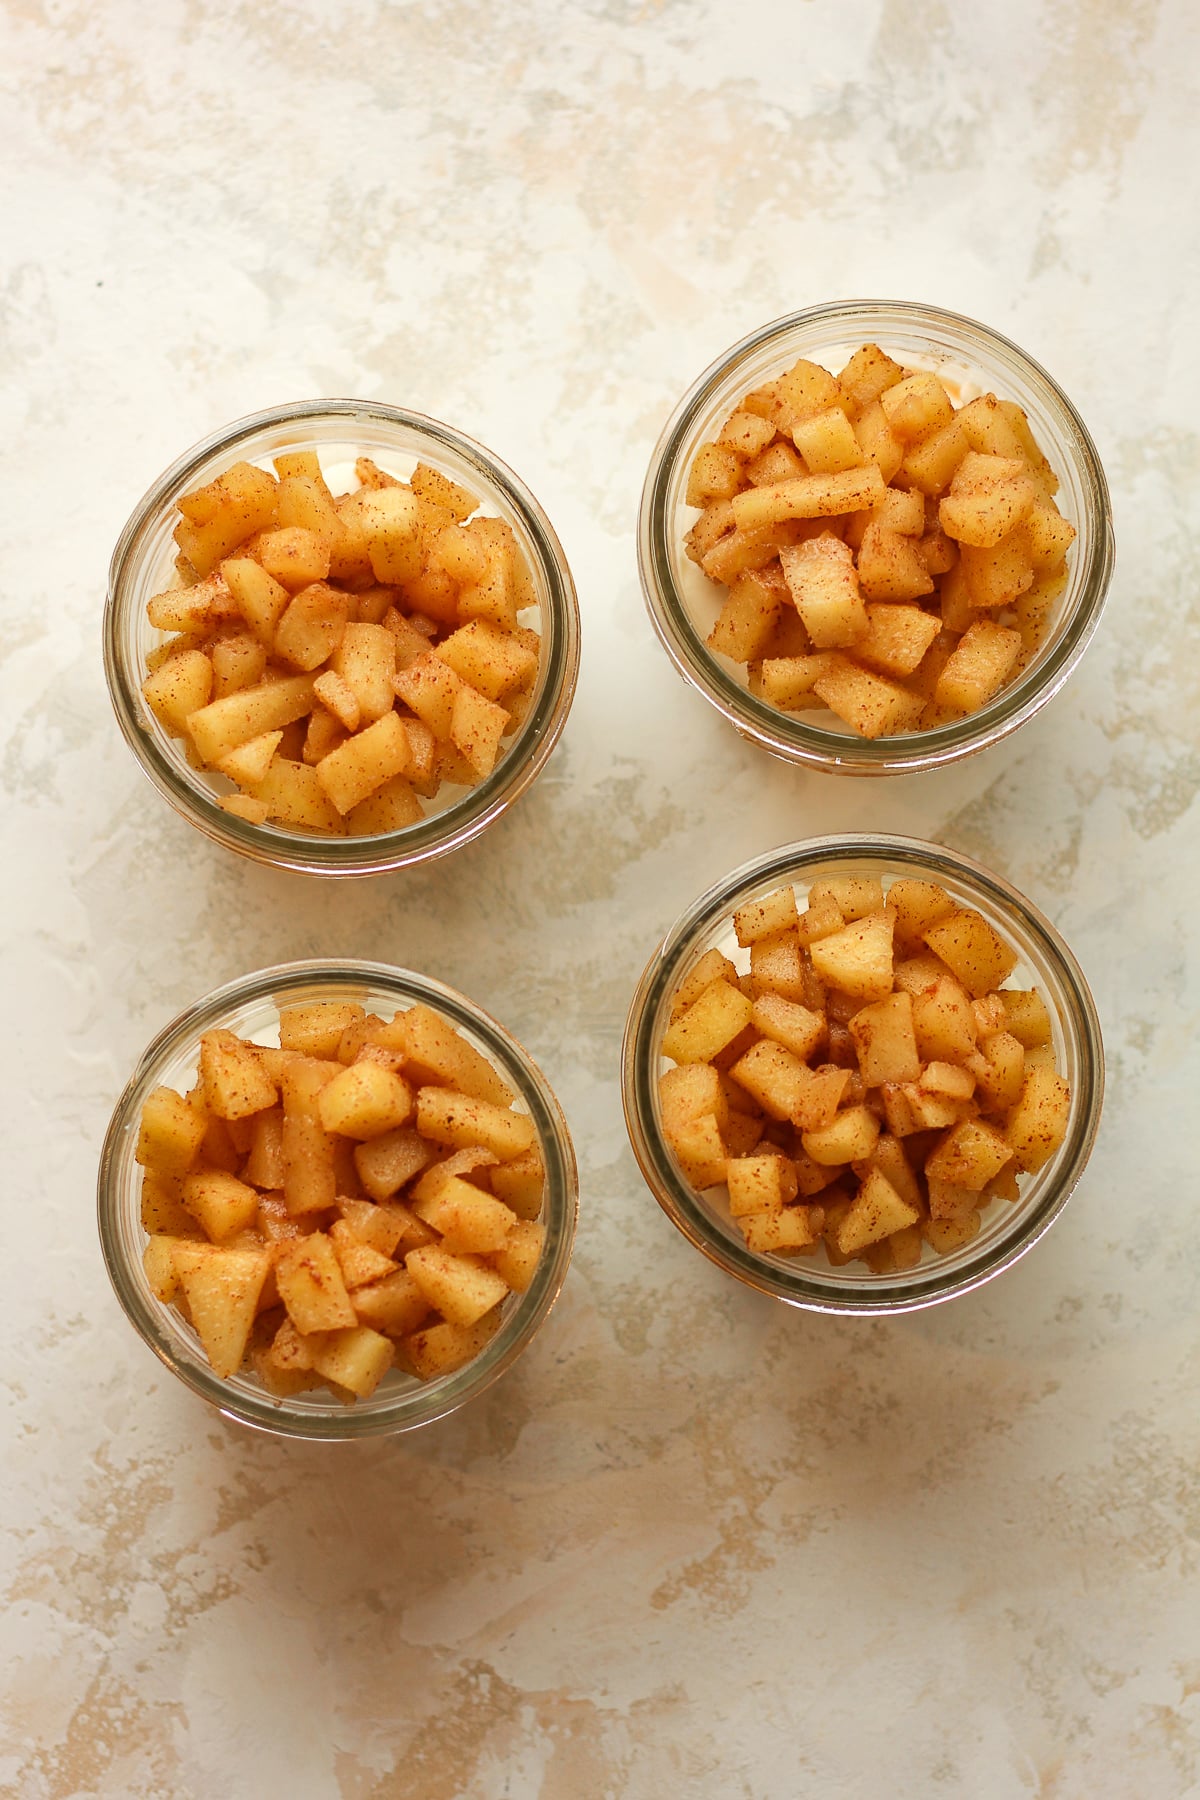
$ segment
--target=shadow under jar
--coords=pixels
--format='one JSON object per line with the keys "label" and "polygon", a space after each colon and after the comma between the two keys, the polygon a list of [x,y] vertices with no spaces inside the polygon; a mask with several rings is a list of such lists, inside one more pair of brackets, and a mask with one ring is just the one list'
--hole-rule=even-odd
{"label": "shadow under jar", "polygon": [[[630,1007],[623,1045],[622,1080],[626,1127],[644,1178],[668,1217],[692,1244],[727,1273],[754,1289],[807,1310],[878,1315],[915,1310],[968,1292],[1010,1266],[1037,1242],[1062,1209],[1085,1169],[1098,1130],[1103,1094],[1103,1050],[1099,1021],[1085,977],[1053,925],[1011,885],[978,863],[935,845],[901,837],[856,835],[817,839],[782,847],[738,868],[696,901],[673,927],[641,977]],[[670,1065],[660,1051],[676,990],[703,952],[715,948],[736,961],[739,953],[731,916],[739,908],[792,883],[800,900],[815,880],[830,875],[937,882],[957,905],[979,912],[1019,955],[1010,984],[1039,989],[1050,1016],[1056,1066],[1071,1086],[1070,1116],[1063,1142],[1040,1170],[1023,1176],[1018,1201],[995,1200],[983,1210],[980,1232],[962,1248],[938,1255],[926,1244],[920,1263],[905,1271],[877,1275],[857,1260],[833,1267],[820,1248],[811,1256],[762,1255],[747,1248],[730,1213],[724,1189],[693,1189],[664,1134],[659,1094],[659,1077]]]}
{"label": "shadow under jar", "polygon": [[[833,773],[882,776],[944,766],[1004,739],[1046,704],[1071,674],[1096,628],[1111,579],[1114,549],[1108,488],[1095,446],[1075,408],[1049,374],[1007,338],[972,320],[919,303],[863,300],[820,305],[771,322],[734,345],[703,372],[678,404],[653,452],[643,491],[638,528],[639,567],[645,600],[656,631],[675,667],[741,734],[784,760]],[[988,391],[1019,405],[1060,483],[1055,502],[1077,534],[1067,557],[1068,578],[1039,647],[1026,668],[977,711],[931,728],[869,740],[845,729],[832,713],[784,711],[750,692],[746,668],[705,645],[727,590],[709,579],[687,555],[684,538],[699,513],[685,502],[689,473],[699,446],[714,439],[742,397],[805,358],[837,373],[864,343],[876,343],[898,363],[943,377],[963,402]]]}
{"label": "shadow under jar", "polygon": [[[113,552],[103,626],[104,663],[110,694],[122,732],[146,774],[176,810],[216,842],[258,861],[305,873],[360,875],[399,869],[451,852],[477,837],[525,791],[546,763],[566,723],[579,671],[579,615],[573,580],[561,546],[544,512],[518,477],[492,453],[450,427],[425,416],[375,402],[329,398],[281,406],[238,420],[194,446],[160,476],[132,513]],[[281,824],[250,822],[221,809],[220,796],[235,791],[231,782],[189,763],[184,740],[169,736],[141,697],[148,657],[167,637],[147,621],[147,601],[176,584],[174,529],[179,520],[176,501],[243,461],[268,469],[275,455],[314,451],[335,495],[353,489],[355,458],[368,456],[387,474],[406,481],[419,461],[430,465],[479,497],[480,513],[507,522],[530,571],[537,604],[520,617],[541,635],[539,665],[527,711],[511,738],[504,741],[493,771],[472,787],[445,785],[426,805],[426,816],[404,828],[373,836],[326,835]]]}
{"label": "shadow under jar", "polygon": [[[436,1421],[480,1394],[514,1362],[545,1321],[567,1273],[576,1222],[578,1193],[576,1162],[566,1122],[547,1081],[522,1046],[473,1002],[441,983],[406,970],[365,962],[346,960],[282,965],[241,978],[212,993],[174,1020],[149,1044],[116,1107],[103,1145],[97,1189],[100,1244],[117,1297],[138,1334],[173,1374],[231,1419],[278,1434],[314,1440],[346,1440],[400,1432]],[[161,1085],[185,1094],[195,1083],[201,1034],[219,1027],[260,1044],[278,1044],[280,1007],[350,999],[386,1017],[417,1004],[433,1009],[502,1075],[533,1124],[546,1175],[541,1214],[545,1235],[535,1272],[526,1292],[509,1294],[495,1335],[469,1363],[425,1382],[394,1369],[370,1397],[347,1406],[322,1389],[277,1399],[245,1368],[227,1379],[214,1374],[195,1332],[174,1307],[156,1298],[142,1265],[147,1236],[141,1221],[142,1170],[135,1157],[142,1109],[148,1094]]]}

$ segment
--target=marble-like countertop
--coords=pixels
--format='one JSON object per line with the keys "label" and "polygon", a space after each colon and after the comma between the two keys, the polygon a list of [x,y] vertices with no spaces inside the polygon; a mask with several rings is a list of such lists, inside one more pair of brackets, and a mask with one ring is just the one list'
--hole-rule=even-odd
{"label": "marble-like countertop", "polygon": [[[1200,1002],[1200,668],[1192,541],[1200,524],[1194,167],[1200,148],[1200,24],[1186,0],[1015,0],[1006,8],[895,0],[496,0],[364,0],[352,9],[312,0],[9,0],[0,10],[3,640],[5,1227],[0,1269],[0,1792],[24,1800],[220,1800],[271,1791],[305,1800],[920,1799],[1175,1800],[1200,1793],[1200,1341],[1194,1120]],[[1062,1220],[1030,1257],[977,1295],[891,1324],[801,1316],[732,1286],[675,1234],[636,1174],[614,1080],[625,1006],[646,955],[685,904],[728,867],[791,836],[885,827],[939,839],[1000,868],[1054,918],[1091,977],[1107,1033],[1110,1091],[1094,1162]],[[475,994],[531,1046],[565,1102],[583,1169],[578,1249],[560,1304],[533,1348],[486,1398],[431,1430],[339,1451],[266,1440],[222,1421],[165,1374],[130,1331],[105,1281],[92,1218],[96,1155],[112,1103],[148,1037],[207,988],[264,963],[326,952],[403,961]],[[183,446],[256,407],[319,393],[381,397],[444,417],[497,450],[544,502],[576,571],[585,630],[582,681],[564,740],[536,789],[481,842],[425,871],[345,887],[264,872],[210,846],[160,802],[121,742],[104,690],[97,634],[110,546],[138,495]],[[766,760],[678,681],[652,635],[637,586],[632,525],[650,447],[681,389],[720,349],[763,320],[808,303],[856,294],[927,298],[991,322],[1054,371],[1096,436],[1113,488],[1119,564],[1104,625],[1068,688],[1015,739],[946,773],[864,785],[805,775]]]}

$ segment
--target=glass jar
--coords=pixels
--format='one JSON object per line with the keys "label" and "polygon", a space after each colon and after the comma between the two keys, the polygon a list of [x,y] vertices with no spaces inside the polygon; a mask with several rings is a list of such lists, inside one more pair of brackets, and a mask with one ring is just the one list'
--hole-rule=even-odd
{"label": "glass jar", "polygon": [[[1011,1265],[1034,1245],[1061,1211],[1084,1170],[1098,1130],[1103,1094],[1103,1047],[1097,1011],[1078,963],[1048,920],[1005,880],[967,857],[919,840],[866,834],[815,839],[782,847],[736,869],[696,901],[677,922],[645,968],[629,1010],[623,1046],[623,1097],[628,1133],[644,1178],[670,1219],[695,1247],[729,1274],[753,1288],[807,1310],[878,1315],[914,1310],[970,1291]],[[939,1256],[925,1245],[921,1262],[907,1271],[878,1276],[857,1260],[836,1268],[817,1256],[792,1259],[750,1251],[731,1218],[721,1189],[700,1193],[691,1187],[663,1133],[657,1080],[668,1064],[660,1052],[674,994],[686,970],[710,947],[736,957],[733,911],[790,883],[802,897],[816,878],[831,875],[926,879],[940,884],[957,903],[980,912],[1019,954],[1011,984],[1038,987],[1051,1017],[1056,1064],[1071,1086],[1070,1118],[1064,1142],[1041,1169],[1023,1177],[1018,1201],[995,1200],[983,1212],[980,1233],[964,1247]]]}
{"label": "glass jar", "polygon": [[[138,1333],[171,1372],[228,1417],[277,1434],[316,1440],[343,1440],[397,1432],[434,1422],[480,1394],[511,1365],[541,1327],[561,1287],[570,1258],[577,1213],[578,1183],[573,1147],[563,1114],[546,1080],[522,1046],[481,1008],[446,985],[408,971],[360,960],[298,962],[267,969],[232,982],[198,1002],[164,1028],[146,1050],[116,1106],[105,1140],[98,1177],[98,1221],[102,1251],[117,1297]],[[496,1067],[515,1092],[517,1107],[532,1118],[547,1174],[541,1218],[546,1236],[529,1290],[509,1295],[499,1331],[469,1364],[425,1383],[393,1370],[371,1397],[347,1407],[322,1390],[277,1400],[245,1369],[226,1380],[214,1375],[194,1331],[174,1308],[156,1299],[141,1264],[147,1237],[140,1220],[141,1170],[135,1159],[141,1110],[149,1093],[161,1084],[185,1093],[196,1080],[200,1036],[221,1027],[263,1044],[279,1044],[278,1015],[281,1005],[351,999],[386,1015],[419,1002],[435,1010]]]}
{"label": "glass jar", "polygon": [[[489,451],[437,420],[380,403],[334,399],[299,402],[255,414],[223,428],[190,449],[159,477],[129,518],[112,557],[103,629],[104,659],[110,694],[122,732],[148,776],[176,809],[212,839],[260,862],[307,873],[359,875],[403,868],[450,852],[478,836],[522,794],[542,769],[566,724],[579,667],[579,614],[574,585],[561,545],[541,508],[518,477]],[[530,567],[538,604],[521,618],[541,634],[540,668],[528,711],[489,775],[472,788],[445,790],[426,805],[426,817],[400,830],[373,836],[327,836],[277,824],[254,825],[221,809],[217,799],[231,784],[188,763],[183,742],[168,735],[141,699],[147,656],[166,635],[150,626],[145,610],[150,597],[174,585],[176,500],[242,460],[266,467],[282,451],[315,451],[338,492],[352,486],[355,457],[370,456],[386,472],[406,480],[419,460],[429,463],[479,496],[482,513],[507,521]]]}
{"label": "glass jar", "polygon": [[[1076,410],[1052,378],[1017,346],[982,324],[949,312],[909,302],[851,301],[810,308],[767,324],[734,345],[701,374],[676,407],[653,453],[643,490],[638,531],[639,564],[644,596],[656,631],[679,673],[719,710],[741,734],[784,760],[837,774],[884,775],[941,767],[1006,738],[1051,699],[1075,668],[1096,627],[1111,578],[1114,549],[1108,488],[1094,444]],[[1061,484],[1056,503],[1078,534],[1068,556],[1069,577],[1043,642],[1025,670],[976,713],[926,730],[870,740],[809,715],[786,713],[749,692],[746,668],[706,647],[724,592],[685,554],[684,537],[697,513],[684,504],[688,475],[699,445],[715,437],[741,396],[778,375],[803,356],[836,372],[864,342],[875,342],[907,367],[932,371],[955,385],[963,401],[990,390],[1020,405]]]}

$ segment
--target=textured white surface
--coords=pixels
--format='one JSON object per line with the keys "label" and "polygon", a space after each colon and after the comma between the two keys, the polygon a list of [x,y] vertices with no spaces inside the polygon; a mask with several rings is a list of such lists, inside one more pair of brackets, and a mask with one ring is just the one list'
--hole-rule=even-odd
{"label": "textured white surface", "polygon": [[[1200,1460],[1195,1150],[1200,655],[1192,546],[1200,528],[1195,205],[1200,29],[1188,0],[1017,0],[1002,8],[907,0],[448,0],[341,7],[315,0],[7,0],[0,13],[3,634],[0,703],[4,790],[7,1206],[0,1283],[2,1427],[0,1792],[35,1800],[291,1793],[306,1800],[581,1800],[609,1796],[1169,1800],[1200,1793]],[[892,1325],[794,1316],[727,1283],[671,1231],[634,1171],[614,1080],[625,1004],[644,959],[682,906],[727,867],[790,836],[876,826],[939,838],[1002,869],[1052,915],[1091,976],[1108,1035],[1109,1103],[1092,1168],[1059,1225],[1029,1259],[975,1297]],[[144,1042],[193,997],[261,963],[325,952],[408,962],[477,996],[526,1041],[554,1081],[574,1128],[584,1176],[578,1253],[556,1314],[510,1378],[458,1418],[406,1439],[338,1452],[265,1441],[223,1423],[158,1370],[115,1306],[94,1241],[94,1165],[110,1107]],[[559,529],[581,590],[584,672],[564,741],[535,791],[481,843],[426,872],[346,888],[269,874],[213,849],[161,804],[120,741],[104,692],[97,637],[107,557],[126,514],[161,467],[209,429],[266,404],[319,393],[375,396],[439,414],[491,446],[526,478]],[[677,394],[726,343],[781,311],[857,293],[932,299],[995,324],[1053,370],[1092,427],[1113,486],[1119,566],[1104,625],[1070,687],[1013,741],[948,773],[877,784],[841,784],[767,763],[678,682],[652,636],[637,588],[632,529],[646,459]]]}

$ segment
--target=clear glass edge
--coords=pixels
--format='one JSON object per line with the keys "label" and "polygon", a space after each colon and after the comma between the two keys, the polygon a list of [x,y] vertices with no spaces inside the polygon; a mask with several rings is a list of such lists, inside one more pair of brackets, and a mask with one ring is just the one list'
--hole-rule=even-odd
{"label": "clear glass edge", "polygon": [[[434,1423],[485,1391],[516,1360],[548,1316],[560,1292],[569,1267],[578,1216],[578,1170],[572,1141],[563,1111],[542,1071],[518,1040],[480,1006],[448,985],[400,966],[349,959],[310,959],[259,970],[223,985],[170,1020],[145,1048],[115,1105],[103,1142],[97,1177],[97,1222],[103,1260],[119,1304],[141,1339],[173,1375],[228,1418],[253,1428],[308,1441],[352,1441],[393,1434]],[[120,1252],[119,1196],[115,1165],[122,1141],[136,1130],[135,1102],[144,1083],[171,1053],[189,1043],[233,1007],[315,985],[352,988],[374,983],[401,998],[426,1000],[482,1038],[514,1081],[535,1122],[546,1163],[548,1221],[557,1228],[552,1257],[543,1256],[531,1285],[487,1347],[465,1367],[366,1410],[331,1402],[328,1408],[289,1408],[288,1400],[239,1394],[201,1363],[182,1360],[166,1326],[164,1307],[143,1294]],[[555,1216],[553,1199],[562,1196],[563,1216]]]}
{"label": "clear glass edge", "polygon": [[[1059,1216],[1084,1172],[1099,1130],[1104,1088],[1103,1040],[1098,1013],[1082,968],[1054,926],[1021,892],[980,862],[942,846],[909,837],[862,833],[802,840],[767,852],[733,870],[693,902],[651,955],[637,984],[627,1015],[621,1054],[622,1099],[628,1136],[643,1177],[662,1209],[693,1246],[724,1271],[766,1295],[804,1310],[861,1316],[889,1316],[922,1309],[975,1290],[1025,1255]],[[1037,1207],[1015,1216],[1013,1235],[966,1262],[955,1277],[932,1262],[927,1275],[909,1279],[903,1288],[889,1287],[887,1278],[864,1273],[861,1287],[833,1289],[816,1275],[802,1273],[711,1234],[701,1207],[677,1175],[654,1127],[652,1080],[656,1059],[650,1035],[658,1002],[706,926],[732,911],[741,893],[759,883],[829,863],[884,860],[935,875],[939,866],[1019,918],[1055,969],[1079,1013],[1073,1024],[1082,1081],[1076,1085],[1067,1137],[1057,1153],[1056,1180]]]}
{"label": "clear glass edge", "polygon": [[[1107,481],[1092,438],[1069,397],[1040,364],[1006,336],[965,315],[908,301],[857,300],[820,305],[775,319],[744,337],[711,362],[683,395],[660,434],[648,467],[638,514],[638,564],[643,596],[654,630],[677,671],[743,735],[785,760],[827,772],[868,776],[919,772],[956,762],[1006,738],[1057,694],[1075,669],[1097,627],[1111,583],[1115,546]],[[862,319],[892,313],[913,326],[932,322],[976,334],[1003,358],[1011,358],[1035,385],[1040,383],[1055,403],[1086,472],[1095,515],[1094,552],[1073,617],[1062,639],[1020,679],[976,714],[926,732],[872,741],[791,718],[754,697],[732,680],[695,634],[676,589],[667,554],[666,498],[674,466],[695,416],[737,363],[776,339],[817,323]]]}
{"label": "clear glass edge", "polygon": [[[540,504],[512,469],[486,447],[439,420],[379,402],[334,398],[291,403],[242,417],[194,444],[157,478],[130,514],[110,558],[107,592],[101,627],[105,678],[120,729],[143,772],[174,809],[216,843],[261,863],[304,874],[358,876],[392,872],[440,857],[474,840],[528,788],[547,762],[564,729],[576,689],[580,663],[580,620],[577,592],[561,543]],[[494,773],[448,810],[403,831],[367,838],[322,838],[276,826],[259,828],[224,811],[200,785],[185,784],[138,719],[138,697],[131,689],[117,644],[117,624],[126,572],[155,513],[216,452],[271,427],[301,424],[316,417],[370,419],[422,433],[451,448],[506,494],[535,543],[550,595],[553,630],[542,693]]]}

